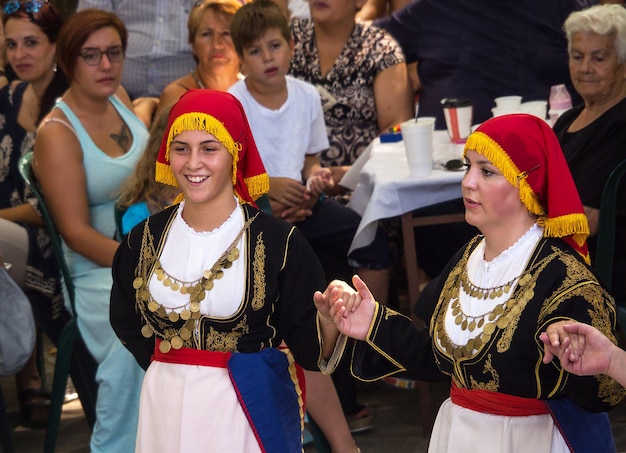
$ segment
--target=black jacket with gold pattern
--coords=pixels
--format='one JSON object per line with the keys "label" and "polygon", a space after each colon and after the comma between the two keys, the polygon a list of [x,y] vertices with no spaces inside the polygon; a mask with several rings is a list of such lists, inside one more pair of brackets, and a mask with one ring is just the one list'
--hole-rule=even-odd
{"label": "black jacket with gold pattern", "polygon": [[[254,217],[245,235],[245,255],[248,259],[243,302],[231,317],[218,319],[200,315],[196,325],[198,335],[184,336],[183,346],[225,352],[256,352],[269,347],[278,347],[284,339],[298,363],[306,369],[319,369],[321,354],[313,298],[314,290],[324,290],[325,281],[322,268],[314,252],[304,237],[291,225],[247,205],[243,205],[244,221]],[[137,278],[149,279],[167,238],[169,229],[176,214],[177,205],[156,214],[134,228],[117,250],[113,265],[113,281],[110,310],[112,326],[118,336],[144,369],[148,367],[155,343],[155,335],[142,335],[142,328],[155,329],[161,338],[170,338],[181,331],[189,320],[178,319],[174,321],[158,317],[147,309],[147,300],[133,284]],[[153,248],[147,245],[148,241],[152,242]]]}
{"label": "black jacket with gold pattern", "polygon": [[430,322],[429,330],[418,331],[408,318],[384,307],[378,306],[366,342],[359,342],[354,350],[352,368],[356,376],[368,380],[404,370],[421,380],[438,380],[442,373],[451,377],[460,388],[489,390],[527,398],[546,399],[569,397],[582,407],[590,411],[604,411],[618,404],[624,398],[624,389],[607,376],[578,377],[563,371],[556,358],[551,364],[542,364],[543,344],[538,336],[549,324],[561,320],[573,319],[593,325],[614,341],[615,309],[613,298],[599,282],[592,269],[584,263],[576,253],[560,239],[542,238],[538,243],[525,272],[529,276],[512,292],[511,301],[490,328],[485,330],[477,348],[450,344],[443,321],[449,305],[458,293],[460,285],[460,274],[478,240],[471,241],[465,250],[459,251],[439,277],[426,288],[416,306],[416,315]]}

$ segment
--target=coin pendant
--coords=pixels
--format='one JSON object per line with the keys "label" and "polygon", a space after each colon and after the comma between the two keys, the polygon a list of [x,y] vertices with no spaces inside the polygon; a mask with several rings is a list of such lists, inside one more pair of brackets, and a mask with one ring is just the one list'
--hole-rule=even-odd
{"label": "coin pendant", "polygon": [[185,309],[181,311],[180,316],[181,319],[185,320],[185,321],[190,319],[191,315],[191,314],[190,310],[186,309]]}
{"label": "coin pendant", "polygon": [[189,340],[191,337],[191,333],[186,327],[182,327],[179,333],[180,337],[184,340]]}
{"label": "coin pendant", "polygon": [[171,347],[170,341],[164,340],[160,342],[159,348],[160,352],[164,353],[168,353],[170,351]]}
{"label": "coin pendant", "polygon": [[141,330],[142,335],[146,338],[150,338],[153,334],[153,330],[151,326],[148,324],[147,324],[143,326]]}
{"label": "coin pendant", "polygon": [[159,304],[158,303],[154,301],[150,301],[148,304],[148,310],[151,312],[155,312],[158,310],[159,306]]}
{"label": "coin pendant", "polygon": [[169,320],[172,322],[174,322],[178,321],[179,317],[178,313],[174,311],[171,311],[168,315]]}
{"label": "coin pendant", "polygon": [[173,349],[177,350],[181,349],[184,343],[182,339],[178,336],[174,336],[171,340],[171,345]]}
{"label": "coin pendant", "polygon": [[172,292],[173,291],[178,291],[180,287],[179,283],[175,282],[171,285]]}
{"label": "coin pendant", "polygon": [[133,288],[136,290],[140,288],[143,284],[143,279],[140,277],[138,277],[134,279],[133,284]]}

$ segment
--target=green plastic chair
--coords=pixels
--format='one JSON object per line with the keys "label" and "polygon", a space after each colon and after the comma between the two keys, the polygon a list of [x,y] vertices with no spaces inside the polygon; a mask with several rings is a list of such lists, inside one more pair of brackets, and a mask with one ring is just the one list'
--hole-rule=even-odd
{"label": "green plastic chair", "polygon": [[[612,289],[613,277],[613,263],[615,251],[615,230],[618,202],[625,202],[625,200],[618,200],[618,190],[621,182],[626,172],[626,159],[611,172],[611,173],[605,184],[601,200],[599,219],[599,225],[596,243],[596,256],[593,265],[596,270],[610,289]],[[626,333],[626,307],[623,301],[616,301],[617,317],[617,321],[622,331]]]}
{"label": "green plastic chair", "polygon": [[38,200],[39,208],[48,231],[52,245],[53,251],[61,273],[69,299],[72,317],[64,327],[59,337],[52,385],[50,413],[44,444],[44,452],[54,452],[60,424],[67,382],[70,371],[70,364],[75,340],[79,337],[74,298],[75,291],[71,275],[64,256],[61,244],[61,239],[47,207],[41,190],[32,172],[32,152],[28,152],[21,157],[18,164],[19,170],[21,175]]}

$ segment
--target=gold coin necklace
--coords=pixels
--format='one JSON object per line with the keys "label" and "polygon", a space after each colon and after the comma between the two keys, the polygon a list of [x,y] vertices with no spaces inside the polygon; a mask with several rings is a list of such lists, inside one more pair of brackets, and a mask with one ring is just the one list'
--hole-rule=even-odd
{"label": "gold coin necklace", "polygon": [[[463,331],[468,330],[471,332],[478,328],[482,328],[487,323],[495,323],[500,315],[511,305],[512,301],[509,299],[497,305],[491,310],[479,315],[468,315],[463,310],[460,301],[460,291],[458,297],[454,298],[451,304],[451,312],[455,320],[455,325],[460,326]],[[472,283],[469,279],[467,272],[467,268],[465,268],[460,276],[461,285],[464,291],[471,297],[481,300],[493,299],[509,293],[515,281],[519,280],[519,285],[524,286],[530,279],[530,275],[523,273],[502,285],[489,288],[482,288]]]}
{"label": "gold coin necklace", "polygon": [[183,295],[189,295],[189,302],[179,306],[167,308],[153,299],[148,289],[148,280],[138,276],[133,282],[133,286],[137,292],[137,296],[147,304],[148,311],[159,318],[167,322],[176,323],[181,320],[185,322],[180,329],[168,328],[168,335],[162,333],[153,328],[142,309],[142,315],[146,323],[141,330],[142,335],[146,338],[156,335],[162,338],[159,348],[161,352],[166,353],[173,349],[179,349],[184,346],[184,342],[190,339],[195,328],[196,321],[201,317],[200,310],[201,302],[206,298],[206,293],[214,287],[214,281],[223,278],[224,269],[228,269],[232,267],[233,262],[239,258],[240,252],[237,245],[245,231],[256,216],[246,221],[234,240],[225,251],[210,268],[204,271],[199,279],[192,281],[184,281],[174,277],[164,269],[159,260],[155,261],[154,273],[159,281],[166,287]]}

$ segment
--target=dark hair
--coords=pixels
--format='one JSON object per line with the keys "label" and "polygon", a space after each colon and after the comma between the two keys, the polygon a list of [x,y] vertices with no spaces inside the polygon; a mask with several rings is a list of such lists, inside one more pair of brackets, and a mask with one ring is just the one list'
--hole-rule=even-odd
{"label": "dark hair", "polygon": [[230,23],[230,32],[237,54],[242,57],[244,48],[251,46],[255,41],[261,37],[270,29],[278,29],[287,42],[290,42],[292,38],[288,20],[284,13],[278,5],[270,0],[256,0],[242,6],[233,17]]}
{"label": "dark hair", "polygon": [[58,37],[57,48],[57,62],[70,80],[73,80],[73,73],[82,47],[92,33],[100,29],[107,27],[113,27],[119,35],[122,42],[122,47],[125,53],[127,47],[128,35],[126,27],[119,17],[112,13],[96,9],[86,9],[73,14],[65,23],[61,29]]}
{"label": "dark hair", "polygon": [[[32,23],[39,27],[51,43],[56,43],[63,24],[63,20],[59,13],[53,5],[49,3],[45,3],[37,12],[26,12],[22,7],[12,13],[2,15],[2,23],[5,27],[9,19],[27,19]],[[57,98],[65,92],[69,86],[69,82],[63,71],[56,71],[52,80],[44,92],[39,104],[39,114],[36,120],[37,125],[52,108]]]}

